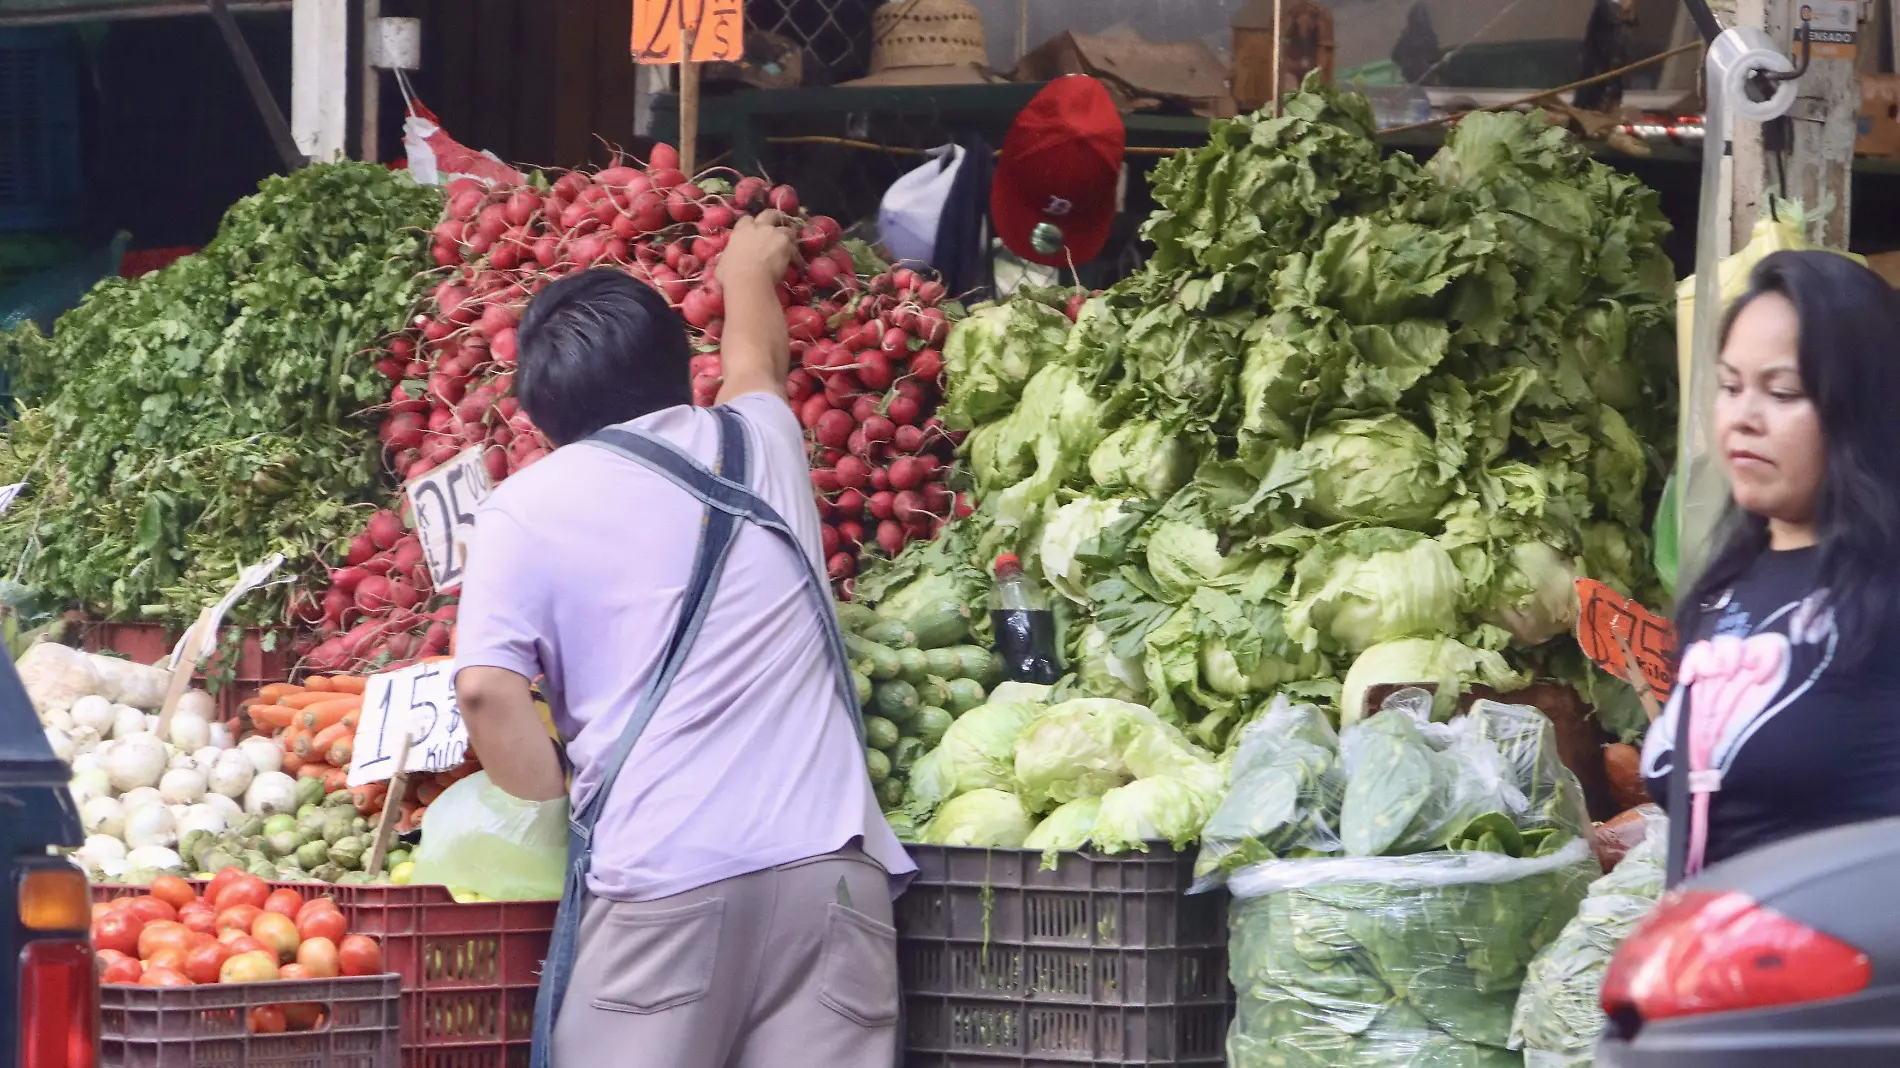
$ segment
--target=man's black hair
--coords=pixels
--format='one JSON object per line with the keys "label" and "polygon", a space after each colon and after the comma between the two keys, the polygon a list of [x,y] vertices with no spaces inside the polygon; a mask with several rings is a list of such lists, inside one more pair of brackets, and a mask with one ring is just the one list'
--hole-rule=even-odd
{"label": "man's black hair", "polygon": [[523,411],[558,446],[578,441],[603,428],[692,401],[690,370],[691,348],[683,322],[657,291],[619,270],[598,267],[557,280],[532,299],[518,329],[518,365],[514,389]]}

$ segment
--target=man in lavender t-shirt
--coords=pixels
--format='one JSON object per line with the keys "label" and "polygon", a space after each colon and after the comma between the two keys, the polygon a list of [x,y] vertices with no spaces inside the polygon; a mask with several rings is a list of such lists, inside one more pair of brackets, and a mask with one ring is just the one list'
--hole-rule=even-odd
{"label": "man in lavender t-shirt", "polygon": [[[844,704],[804,568],[823,561],[802,432],[783,395],[790,348],[774,289],[792,256],[792,238],[774,214],[740,221],[717,267],[726,305],[721,402],[741,416],[751,451],[750,486],[788,521],[807,560],[767,530],[742,524],[701,630],[682,669],[605,800],[597,830],[578,957],[556,1026],[552,1057],[557,1068],[599,1064],[680,1068],[886,1068],[893,1062],[898,999],[890,891],[914,867],[881,816],[848,708]],[[562,448],[500,486],[480,508],[463,590],[455,661],[457,697],[483,765],[500,788],[525,799],[588,798],[679,614],[705,509],[664,477],[605,449],[572,444],[609,425],[626,425],[669,442],[710,468],[717,448],[715,416],[690,404],[688,341],[679,319],[654,291],[615,271],[589,271],[554,283],[533,301],[521,325],[517,395],[531,419]],[[575,772],[569,788],[532,704],[530,682],[539,677]]]}

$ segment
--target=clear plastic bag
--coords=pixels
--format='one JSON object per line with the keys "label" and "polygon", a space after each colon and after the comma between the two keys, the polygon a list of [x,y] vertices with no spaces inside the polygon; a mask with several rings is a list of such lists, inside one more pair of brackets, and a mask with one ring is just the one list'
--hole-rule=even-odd
{"label": "clear plastic bag", "polygon": [[1558,1068],[1572,1064],[1589,1065],[1596,1042],[1607,1024],[1599,1005],[1600,988],[1611,956],[1661,898],[1666,877],[1667,819],[1660,808],[1645,805],[1640,811],[1646,837],[1629,852],[1615,870],[1592,883],[1576,915],[1530,963],[1513,1016],[1510,1046],[1523,1049],[1526,1068]]}
{"label": "clear plastic bag", "polygon": [[86,653],[55,642],[41,641],[30,647],[19,659],[16,665],[17,674],[33,705],[42,716],[50,712],[67,710],[80,698],[96,694],[99,688],[99,680],[94,665]]}
{"label": "clear plastic bag", "polygon": [[1257,864],[1231,877],[1230,967],[1237,994],[1237,1014],[1228,1038],[1230,1068],[1456,1066],[1515,1068],[1522,1060],[1506,1046],[1527,962],[1569,921],[1597,869],[1586,843],[1577,838],[1547,856],[1523,859],[1487,852],[1436,852],[1404,857],[1294,859]]}
{"label": "clear plastic bag", "polygon": [[415,854],[412,883],[439,884],[457,891],[469,891],[494,900],[532,900],[560,898],[563,890],[568,857],[568,802],[565,797],[543,802],[524,801],[501,790],[483,770],[452,784],[427,809],[423,819],[421,844]]}
{"label": "clear plastic bag", "polygon": [[1346,782],[1338,760],[1338,738],[1324,712],[1312,704],[1295,705],[1281,694],[1268,711],[1244,728],[1234,759],[1230,788],[1203,830],[1196,870],[1196,893],[1224,883],[1230,873],[1253,863],[1290,856],[1336,853],[1340,847],[1336,827]]}

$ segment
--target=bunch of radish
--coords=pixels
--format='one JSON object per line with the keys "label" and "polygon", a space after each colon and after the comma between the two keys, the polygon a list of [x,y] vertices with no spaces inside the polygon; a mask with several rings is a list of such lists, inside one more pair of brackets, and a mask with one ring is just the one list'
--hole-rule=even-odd
{"label": "bunch of radish", "polygon": [[[517,186],[487,186],[464,178],[447,186],[444,217],[433,231],[433,256],[443,275],[407,332],[392,338],[376,364],[392,385],[380,432],[390,469],[399,483],[416,479],[470,449],[479,449],[492,484],[544,458],[551,447],[512,396],[519,320],[531,298],[554,279],[592,267],[618,268],[658,290],[681,315],[696,346],[691,368],[694,403],[710,406],[720,389],[724,296],[714,271],[738,217],[773,208],[799,219],[799,255],[776,290],[792,340],[793,368],[787,391],[809,438],[829,574],[846,597],[862,550],[894,555],[907,541],[929,537],[963,506],[944,482],[956,443],[934,416],[942,392],[942,346],[956,309],[940,284],[905,268],[862,279],[834,219],[801,214],[796,191],[747,176],[686,178],[674,149],[660,144],[645,168],[620,165]],[[433,592],[419,545],[396,508],[373,514],[319,604],[304,605],[303,622],[315,625],[321,642],[308,651],[311,669],[337,672],[405,662],[445,652],[455,605]]]}

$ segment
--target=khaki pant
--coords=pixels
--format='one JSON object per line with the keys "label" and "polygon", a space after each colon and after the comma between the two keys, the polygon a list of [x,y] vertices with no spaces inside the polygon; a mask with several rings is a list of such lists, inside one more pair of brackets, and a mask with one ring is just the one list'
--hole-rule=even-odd
{"label": "khaki pant", "polygon": [[576,967],[555,1027],[552,1055],[555,1068],[887,1068],[894,1064],[899,995],[888,876],[873,862],[855,849],[719,882],[663,900],[635,903],[590,899],[584,912]]}

